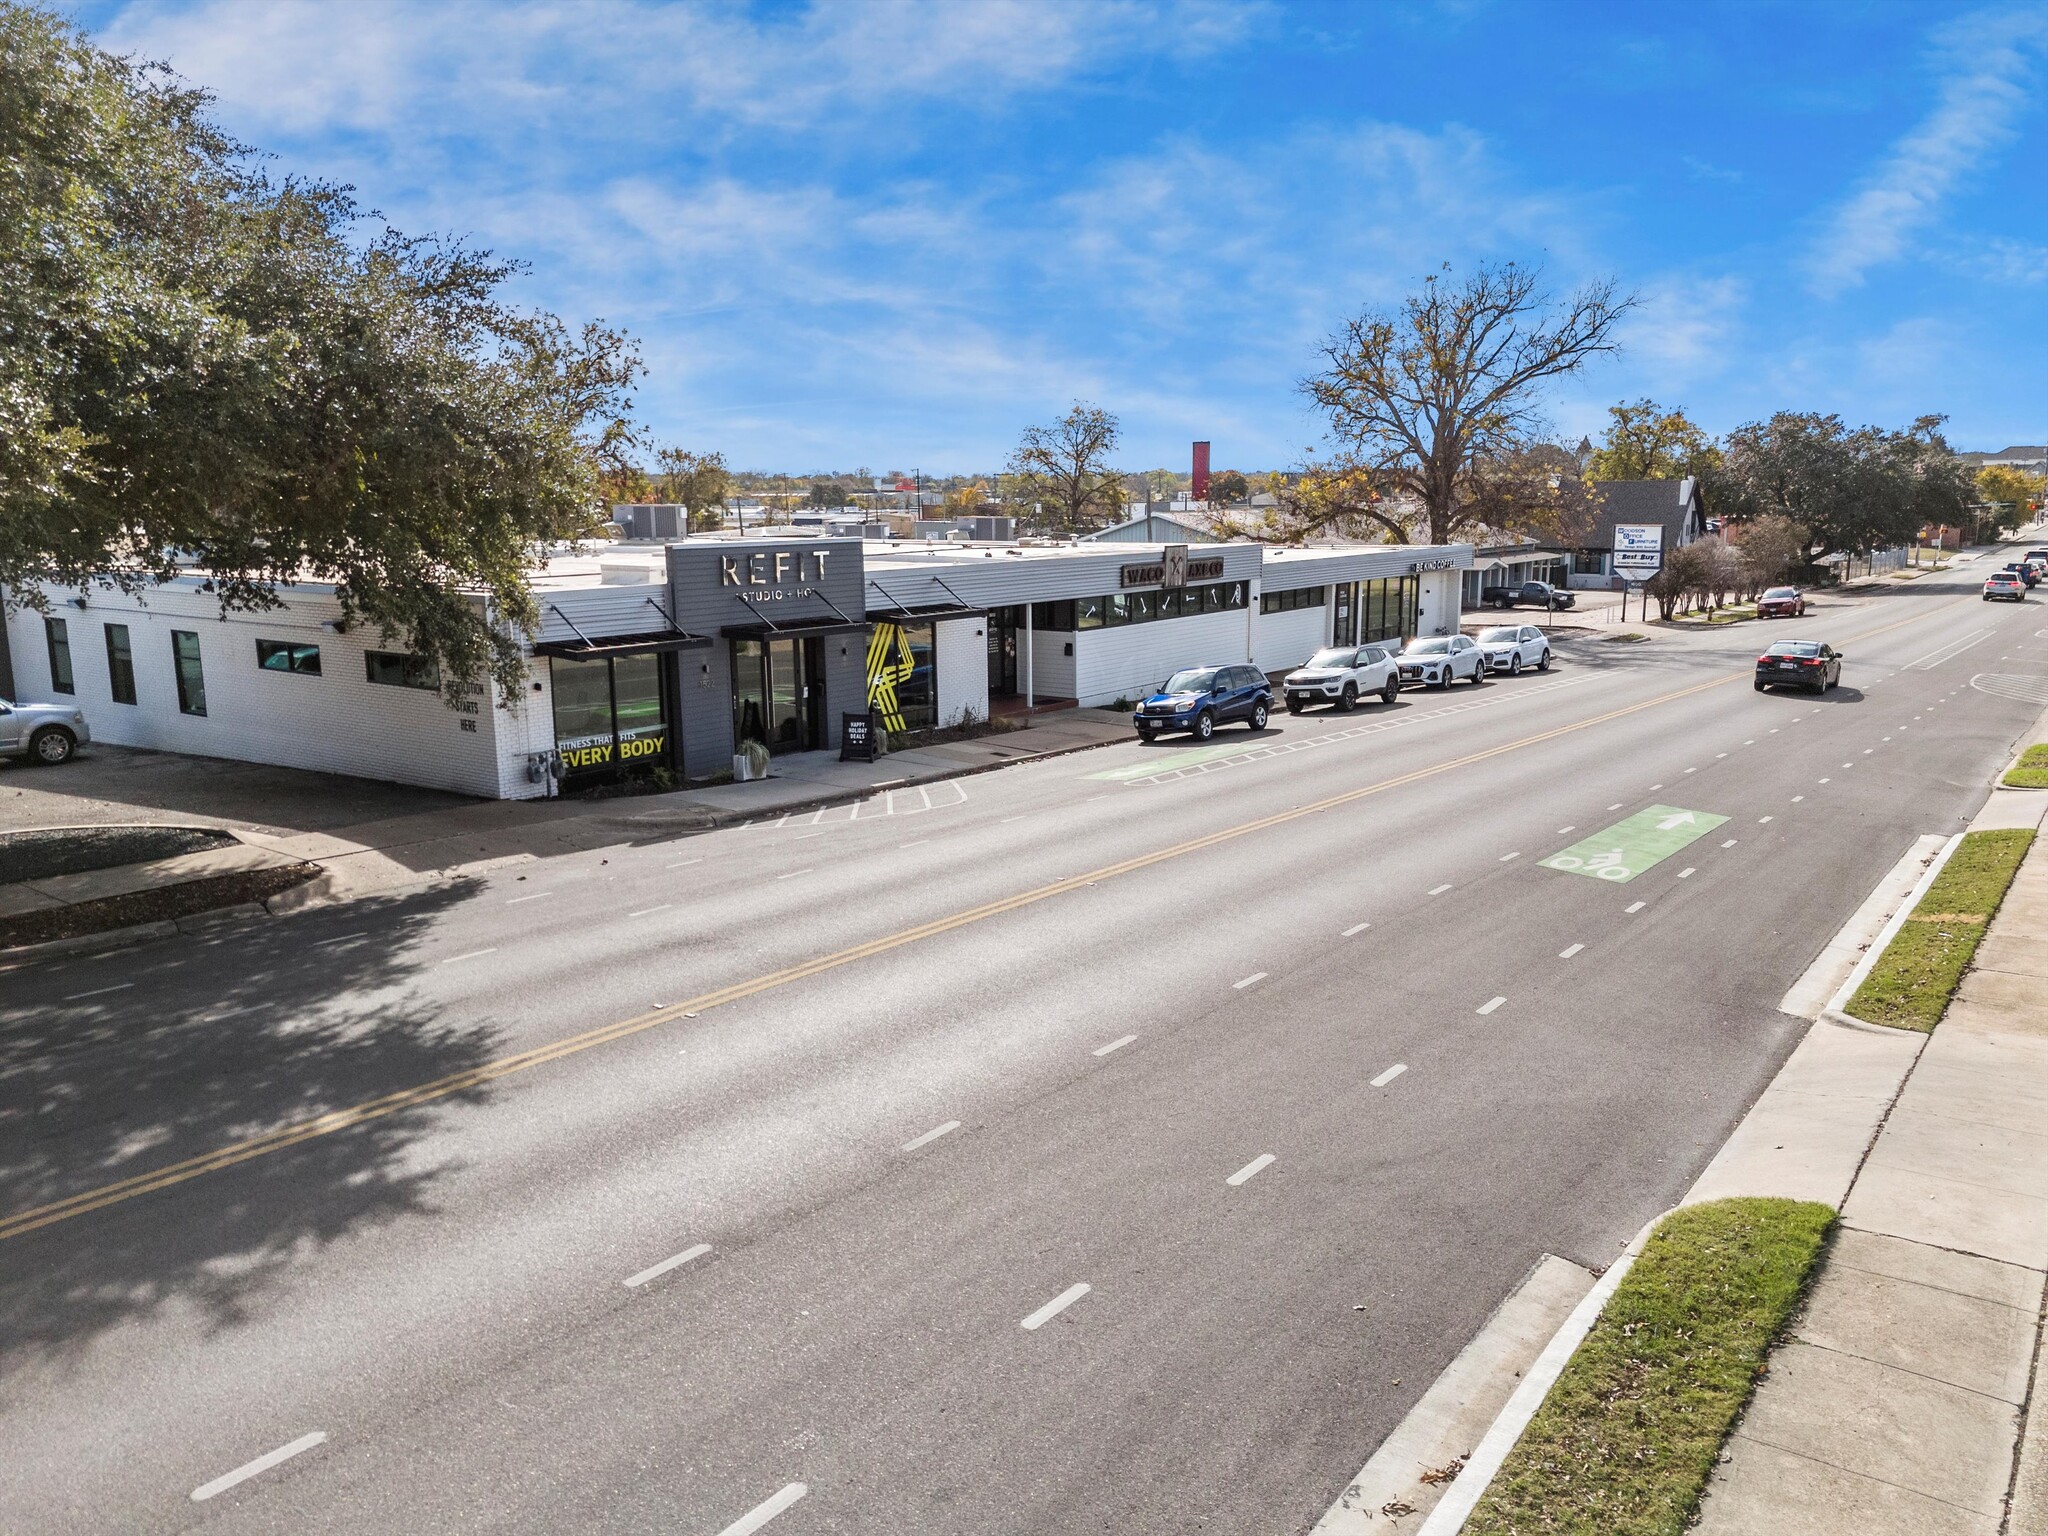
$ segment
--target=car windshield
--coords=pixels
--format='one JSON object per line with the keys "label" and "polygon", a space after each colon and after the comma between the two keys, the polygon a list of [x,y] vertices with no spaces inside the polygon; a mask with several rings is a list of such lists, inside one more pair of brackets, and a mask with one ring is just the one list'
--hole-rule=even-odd
{"label": "car windshield", "polygon": [[1811,641],[1779,641],[1770,646],[1766,654],[1806,657],[1819,656],[1821,649],[1820,643]]}
{"label": "car windshield", "polygon": [[1354,665],[1357,653],[1353,648],[1334,647],[1320,650],[1311,657],[1305,665],[1309,668],[1348,668]]}
{"label": "car windshield", "polygon": [[1168,694],[1207,692],[1213,688],[1218,674],[1216,669],[1191,669],[1178,672],[1170,677],[1161,691]]}
{"label": "car windshield", "polygon": [[1421,639],[1411,643],[1403,651],[1404,656],[1429,655],[1446,653],[1450,647],[1448,638]]}
{"label": "car windshield", "polygon": [[1497,627],[1482,631],[1478,637],[1479,643],[1485,644],[1518,642],[1520,629],[1513,627]]}
{"label": "car windshield", "polygon": [[1778,599],[1793,598],[1798,595],[1796,589],[1789,587],[1778,587],[1769,589],[1763,594],[1766,599]]}

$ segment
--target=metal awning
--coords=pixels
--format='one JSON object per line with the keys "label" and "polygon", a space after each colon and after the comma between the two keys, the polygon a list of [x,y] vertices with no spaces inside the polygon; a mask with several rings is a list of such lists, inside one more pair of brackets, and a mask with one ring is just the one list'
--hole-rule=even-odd
{"label": "metal awning", "polygon": [[937,604],[931,605],[901,607],[888,611],[871,611],[868,615],[870,622],[887,622],[902,623],[964,618],[985,618],[989,610],[984,607],[976,607],[959,604]]}
{"label": "metal awning", "polygon": [[776,624],[764,622],[759,624],[722,626],[719,633],[725,638],[752,640],[807,637],[859,632],[864,634],[869,626],[865,621],[813,620]]}
{"label": "metal awning", "polygon": [[531,646],[533,655],[576,659],[590,659],[642,652],[678,651],[709,646],[712,642],[710,637],[671,629],[624,636],[579,637],[573,640],[540,641]]}

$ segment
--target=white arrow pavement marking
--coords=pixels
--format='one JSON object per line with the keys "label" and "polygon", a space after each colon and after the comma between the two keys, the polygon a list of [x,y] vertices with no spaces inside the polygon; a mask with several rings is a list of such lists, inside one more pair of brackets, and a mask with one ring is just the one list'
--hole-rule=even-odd
{"label": "white arrow pavement marking", "polygon": [[1268,1153],[1261,1155],[1226,1179],[1226,1184],[1232,1187],[1241,1186],[1276,1160],[1276,1155]]}
{"label": "white arrow pavement marking", "polygon": [[1396,1064],[1370,1080],[1371,1086],[1378,1087],[1385,1086],[1407,1070],[1406,1064]]}
{"label": "white arrow pavement marking", "polygon": [[324,1442],[327,1437],[326,1432],[316,1431],[303,1436],[193,1490],[189,1498],[195,1502],[203,1502]]}
{"label": "white arrow pavement marking", "polygon": [[718,1536],[750,1536],[761,1529],[778,1515],[806,1496],[808,1487],[802,1483],[791,1483],[720,1532]]}
{"label": "white arrow pavement marking", "polygon": [[1089,1292],[1091,1288],[1087,1283],[1077,1283],[1069,1288],[1021,1321],[1020,1327],[1028,1331],[1034,1331]]}
{"label": "white arrow pavement marking", "polygon": [[1694,814],[1688,811],[1678,813],[1663,819],[1659,824],[1658,829],[1668,831],[1684,825],[1693,824],[1697,821]]}
{"label": "white arrow pavement marking", "polygon": [[629,1288],[638,1288],[668,1272],[692,1261],[710,1251],[709,1244],[697,1244],[626,1279],[623,1283]]}
{"label": "white arrow pavement marking", "polygon": [[905,1144],[901,1149],[906,1152],[918,1149],[959,1128],[961,1123],[956,1120],[947,1122],[925,1133]]}

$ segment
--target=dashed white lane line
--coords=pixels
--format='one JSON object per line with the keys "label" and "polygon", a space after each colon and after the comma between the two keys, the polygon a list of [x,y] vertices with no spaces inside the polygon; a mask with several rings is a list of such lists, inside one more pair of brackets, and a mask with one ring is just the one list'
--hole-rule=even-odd
{"label": "dashed white lane line", "polygon": [[673,903],[664,903],[650,908],[629,912],[629,919],[653,914],[658,912],[673,909]]}
{"label": "dashed white lane line", "polygon": [[791,839],[792,841],[805,840],[821,836],[826,835],[826,831],[831,829],[817,831],[801,834]]}
{"label": "dashed white lane line", "polygon": [[1650,792],[1654,792],[1663,788],[1665,786],[1661,782],[1650,786]]}
{"label": "dashed white lane line", "polygon": [[1738,839],[1731,838],[1724,841],[1720,846],[1724,849],[1732,847],[1737,845]]}
{"label": "dashed white lane line", "polygon": [[1498,862],[1506,862],[1514,860],[1520,856],[1520,851],[1515,851],[1500,856]]}
{"label": "dashed white lane line", "polygon": [[778,880],[785,880],[813,873],[815,869],[808,868],[789,872],[774,877]]}
{"label": "dashed white lane line", "polygon": [[1746,746],[1755,744],[1755,739],[1749,739],[1744,741],[1743,745]]}
{"label": "dashed white lane line", "polygon": [[1564,835],[1569,833],[1575,829],[1575,824],[1571,824],[1557,829],[1556,835]]}
{"label": "dashed white lane line", "polygon": [[1395,1064],[1370,1080],[1370,1085],[1376,1087],[1384,1087],[1407,1070],[1406,1064]]}
{"label": "dashed white lane line", "polygon": [[451,965],[474,958],[478,958],[498,952],[496,946],[455,956],[441,962],[440,965]]}
{"label": "dashed white lane line", "polygon": [[1266,978],[1268,973],[1261,971],[1249,975],[1232,984],[1234,990],[1242,990],[1249,987]]}
{"label": "dashed white lane line", "polygon": [[1775,734],[1779,733],[1779,728],[1771,728],[1766,734]]}
{"label": "dashed white lane line", "polygon": [[1266,1153],[1259,1156],[1226,1179],[1226,1185],[1236,1187],[1243,1185],[1276,1160],[1275,1154]]}
{"label": "dashed white lane line", "polygon": [[669,864],[664,867],[668,870],[674,870],[693,866],[705,862],[701,857]]}
{"label": "dashed white lane line", "polygon": [[1002,818],[999,824],[1007,824],[1024,819],[1024,815],[1020,815]]}
{"label": "dashed white lane line", "polygon": [[1646,901],[1638,900],[1625,908],[1625,913],[1632,914],[1642,910],[1646,905]]}
{"label": "dashed white lane line", "polygon": [[750,1536],[807,1495],[807,1485],[800,1483],[790,1483],[719,1533],[719,1536]]}
{"label": "dashed white lane line", "polygon": [[1791,797],[1792,803],[1797,803],[1802,802],[1804,798],[1804,794]]}
{"label": "dashed white lane line", "polygon": [[328,1435],[323,1431],[314,1431],[267,1453],[193,1490],[189,1498],[195,1502],[204,1502],[324,1442]]}
{"label": "dashed white lane line", "polygon": [[1606,809],[1610,811],[1621,808],[1623,802],[1617,802],[1609,805]]}
{"label": "dashed white lane line", "polygon": [[1689,767],[1683,771],[1686,774],[1690,774],[1697,771],[1696,767]]}
{"label": "dashed white lane line", "polygon": [[696,1244],[626,1279],[623,1283],[627,1288],[638,1288],[661,1276],[694,1260],[711,1251],[709,1244]]}
{"label": "dashed white lane line", "polygon": [[946,1122],[904,1144],[901,1150],[906,1152],[916,1150],[960,1128],[961,1122],[955,1120]]}
{"label": "dashed white lane line", "polygon": [[549,896],[553,892],[537,892],[508,899],[505,904],[517,904]]}
{"label": "dashed white lane line", "polygon": [[1452,884],[1443,884],[1431,889],[1427,894],[1430,896],[1438,895],[1453,889]]}
{"label": "dashed white lane line", "polygon": [[94,997],[133,988],[135,982],[124,982],[73,994],[66,995],[62,1000],[69,1001]]}
{"label": "dashed white lane line", "polygon": [[1368,922],[1361,922],[1342,931],[1342,937],[1352,937],[1366,930],[1372,925]]}
{"label": "dashed white lane line", "polygon": [[1559,953],[1559,958],[1568,959],[1581,952],[1585,946],[1581,943],[1574,943]]}
{"label": "dashed white lane line", "polygon": [[1681,879],[1688,878],[1696,872],[1696,867],[1688,867],[1678,872],[1676,878]]}
{"label": "dashed white lane line", "polygon": [[1759,824],[1766,824],[1770,822],[1774,819],[1772,815],[1766,815],[1759,818]]}
{"label": "dashed white lane line", "polygon": [[1119,1038],[1093,1051],[1092,1054],[1098,1057],[1102,1057],[1112,1053],[1135,1041],[1138,1037],[1134,1033]]}
{"label": "dashed white lane line", "polygon": [[1820,784],[1826,784],[1832,781],[1827,777],[1823,777],[1816,781]]}
{"label": "dashed white lane line", "polygon": [[[318,945],[325,945],[345,942],[368,936],[368,931],[359,931],[314,941]],[[531,898],[513,898],[514,901]],[[551,894],[545,892],[541,895]]]}
{"label": "dashed white lane line", "polygon": [[1028,1331],[1034,1331],[1088,1293],[1092,1287],[1085,1283],[1077,1283],[1067,1289],[1022,1320],[1019,1326]]}
{"label": "dashed white lane line", "polygon": [[900,849],[909,849],[926,845],[930,839],[920,839],[899,845]]}
{"label": "dashed white lane line", "polygon": [[1476,1013],[1480,1015],[1489,1015],[1507,1001],[1504,996],[1496,996],[1476,1009]]}

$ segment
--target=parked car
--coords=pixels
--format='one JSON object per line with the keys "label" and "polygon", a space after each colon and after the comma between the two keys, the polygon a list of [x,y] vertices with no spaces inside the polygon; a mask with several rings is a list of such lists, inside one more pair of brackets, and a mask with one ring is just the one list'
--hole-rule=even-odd
{"label": "parked car", "polygon": [[1208,740],[1217,725],[1243,719],[1254,732],[1265,729],[1273,702],[1271,688],[1263,673],[1247,664],[1187,668],[1172,675],[1159,691],[1140,702],[1133,719],[1139,739],[1150,742],[1163,731],[1185,730],[1199,740]]}
{"label": "parked car", "polygon": [[73,706],[47,703],[0,701],[0,755],[21,757],[51,766],[67,761],[80,746],[92,740],[84,713]]}
{"label": "parked car", "polygon": [[1470,636],[1458,635],[1417,639],[1407,644],[1396,658],[1403,686],[1415,684],[1442,689],[1462,676],[1476,684],[1484,682],[1489,669],[1485,656]]}
{"label": "parked car", "polygon": [[2029,562],[2048,572],[2048,549],[2037,548],[2028,550],[2024,558]]}
{"label": "parked car", "polygon": [[2029,590],[2039,583],[2040,575],[2029,562],[2012,562],[2004,566],[2002,570],[2020,579]]}
{"label": "parked car", "polygon": [[1994,573],[1985,580],[1982,590],[1982,598],[1987,601],[2004,599],[2023,602],[2026,595],[2026,585],[2014,574],[2004,571]]}
{"label": "parked car", "polygon": [[1377,692],[1385,703],[1393,704],[1400,690],[1399,670],[1387,647],[1376,645],[1330,647],[1319,651],[1299,668],[1285,676],[1281,684],[1287,710],[1291,713],[1322,703],[1333,704],[1339,711],[1350,712],[1363,694]]}
{"label": "parked car", "polygon": [[1843,656],[1822,642],[1810,640],[1785,640],[1774,643],[1757,659],[1754,686],[1758,692],[1777,686],[1795,686],[1819,693],[1833,688],[1839,683]]}
{"label": "parked car", "polygon": [[1528,581],[1514,586],[1503,585],[1483,588],[1479,598],[1482,605],[1505,609],[1521,606],[1538,606],[1553,611],[1575,607],[1575,595],[1544,581]]}
{"label": "parked car", "polygon": [[1783,617],[1802,618],[1806,611],[1806,604],[1802,593],[1795,587],[1786,586],[1766,589],[1758,599],[1757,610],[1758,618]]}
{"label": "parked car", "polygon": [[1546,672],[1551,664],[1551,647],[1542,630],[1534,626],[1502,626],[1486,629],[1477,636],[1476,643],[1491,670],[1517,675],[1527,666]]}

